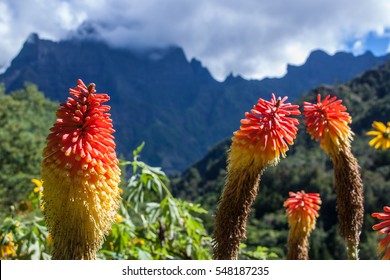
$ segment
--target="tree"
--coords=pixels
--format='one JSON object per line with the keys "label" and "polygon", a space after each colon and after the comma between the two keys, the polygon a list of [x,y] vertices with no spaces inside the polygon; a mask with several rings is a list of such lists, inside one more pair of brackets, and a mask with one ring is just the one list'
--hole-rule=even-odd
{"label": "tree", "polygon": [[38,177],[40,170],[41,155],[49,130],[55,119],[54,111],[59,106],[44,97],[43,93],[39,92],[36,86],[27,82],[23,89],[12,92],[9,94],[5,94],[4,87],[0,87],[0,193],[0,206],[1,212],[8,211],[7,207],[26,197],[29,192],[25,188],[32,178]]}

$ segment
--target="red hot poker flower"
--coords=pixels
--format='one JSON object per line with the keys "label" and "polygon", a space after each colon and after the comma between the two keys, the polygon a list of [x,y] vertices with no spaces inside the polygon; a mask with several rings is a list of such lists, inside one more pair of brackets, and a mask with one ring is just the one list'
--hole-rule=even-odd
{"label": "red hot poker flower", "polygon": [[[271,100],[267,101],[260,98],[257,103],[251,111],[245,114],[246,118],[241,120],[240,130],[234,132],[233,143],[231,150],[231,158],[241,158],[250,162],[253,156],[256,162],[264,167],[266,164],[278,163],[281,154],[284,158],[288,149],[288,144],[292,145],[297,133],[298,120],[289,116],[300,114],[299,105],[291,105],[291,103],[284,103],[287,99],[287,97],[277,99],[273,93]],[[250,157],[250,158],[243,156],[243,152]]]}
{"label": "red hot poker flower", "polygon": [[112,121],[108,112],[110,107],[102,104],[109,100],[109,96],[105,94],[97,94],[93,83],[86,87],[82,81],[78,79],[78,85],[73,89],[69,90],[71,96],[66,102],[61,104],[56,114],[58,118],[48,137],[48,142],[43,154],[44,159],[41,168],[43,183],[43,200],[47,225],[53,238],[53,259],[93,259],[99,246],[115,220],[116,211],[119,205],[120,195],[118,186],[120,179],[120,171],[115,151],[115,146],[113,134]]}
{"label": "red hot poker flower", "polygon": [[292,259],[305,260],[309,258],[309,244],[308,239],[312,231],[315,227],[317,217],[319,216],[317,211],[320,209],[321,200],[318,193],[306,193],[303,191],[295,193],[293,192],[288,193],[290,197],[285,202],[283,207],[287,207],[286,212],[290,228],[288,242],[288,251],[287,258]]}
{"label": "red hot poker flower", "polygon": [[293,192],[288,193],[290,197],[285,201],[283,206],[288,208],[286,210],[286,215],[288,216],[290,227],[294,231],[293,234],[300,234],[303,232],[310,234],[315,227],[316,219],[319,216],[317,212],[320,208],[321,201],[319,193],[306,193],[303,191],[295,193]]}
{"label": "red hot poker flower", "polygon": [[307,131],[315,140],[320,141],[320,145],[331,158],[333,163],[334,171],[337,209],[339,220],[340,233],[346,243],[347,253],[348,259],[358,259],[358,247],[362,226],[364,213],[363,198],[363,185],[360,174],[358,162],[351,152],[351,143],[353,134],[348,124],[352,121],[345,106],[341,105],[342,101],[334,97],[326,96],[322,102],[321,97],[318,93],[316,105],[305,101],[304,106],[304,120],[307,127]]}
{"label": "red hot poker flower", "polygon": [[377,224],[372,227],[374,230],[378,230],[378,235],[385,235],[385,237],[379,242],[378,247],[378,255],[384,254],[382,258],[384,260],[390,260],[390,207],[388,206],[383,207],[384,213],[373,213],[371,216],[380,220],[384,220],[384,221]]}
{"label": "red hot poker flower", "polygon": [[285,104],[287,97],[277,99],[273,93],[271,100],[267,101],[260,98],[250,113],[245,114],[246,118],[241,121],[240,129],[234,133],[228,157],[227,177],[216,215],[215,221],[214,244],[214,252],[213,257],[216,259],[236,259],[238,255],[238,250],[240,241],[246,238],[246,223],[253,203],[257,195],[260,178],[262,173],[269,164],[277,164],[281,154],[284,158],[288,149],[288,144],[293,144],[297,131],[298,120],[290,116],[301,114],[300,113],[297,105]]}
{"label": "red hot poker flower", "polygon": [[326,96],[322,102],[321,100],[321,95],[317,94],[317,103],[313,104],[308,102],[304,102],[304,120],[306,123],[308,133],[317,141],[319,140],[321,146],[327,153],[339,151],[342,145],[350,146],[350,142],[353,135],[348,124],[351,123],[351,118],[347,112],[346,113],[347,108],[341,104],[343,100],[337,100],[337,97]]}

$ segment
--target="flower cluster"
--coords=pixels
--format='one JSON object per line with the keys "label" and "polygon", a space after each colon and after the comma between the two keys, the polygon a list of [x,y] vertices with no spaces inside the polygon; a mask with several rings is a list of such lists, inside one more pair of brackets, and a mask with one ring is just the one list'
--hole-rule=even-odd
{"label": "flower cluster", "polygon": [[277,99],[273,93],[271,100],[267,101],[260,98],[257,103],[251,111],[245,114],[246,118],[241,120],[241,125],[239,130],[234,133],[232,150],[232,154],[236,147],[241,155],[244,148],[247,152],[263,165],[275,163],[279,161],[281,154],[284,158],[288,149],[288,145],[292,145],[297,133],[298,120],[289,116],[300,115],[299,105],[291,105],[291,103],[284,103],[287,99],[287,97]]}
{"label": "flower cluster", "polygon": [[10,231],[9,233],[5,235],[3,233],[0,237],[0,252],[1,258],[2,260],[9,259],[13,257],[16,257],[16,252],[15,250],[17,246],[15,245],[13,235]]}
{"label": "flower cluster", "polygon": [[296,235],[304,233],[309,234],[315,228],[316,218],[319,216],[318,211],[320,209],[321,201],[319,193],[305,193],[304,190],[296,193],[292,192],[288,193],[290,197],[285,201],[283,206],[287,208],[286,211],[292,235]]}
{"label": "flower cluster", "polygon": [[277,164],[280,159],[281,154],[284,158],[289,144],[293,144],[297,131],[298,120],[290,116],[300,115],[299,106],[286,103],[287,97],[277,99],[273,93],[271,100],[267,101],[260,98],[257,103],[251,111],[245,114],[246,118],[241,120],[241,125],[239,130],[234,133],[228,157],[228,170],[225,184],[215,218],[214,246],[214,252],[213,257],[216,259],[236,259],[238,255],[238,250],[240,241],[246,238],[246,224],[254,201],[257,195],[260,177],[265,168],[271,164]]}
{"label": "flower cluster", "polygon": [[382,213],[373,213],[372,216],[373,217],[383,221],[377,224],[372,227],[373,229],[378,231],[378,235],[384,235],[384,238],[379,242],[378,247],[378,254],[380,255],[384,253],[383,257],[381,258],[384,260],[390,260],[390,206],[386,206],[383,208],[384,212]]}
{"label": "flower cluster", "polygon": [[321,99],[321,95],[317,94],[317,104],[304,102],[304,120],[307,127],[307,131],[316,141],[320,141],[321,147],[328,153],[336,153],[341,149],[343,145],[349,147],[353,134],[348,124],[351,123],[351,118],[347,112],[346,113],[347,108],[341,104],[343,100],[337,100],[337,97],[326,96],[322,102]]}
{"label": "flower cluster", "polygon": [[[108,112],[110,107],[102,104],[109,100],[109,96],[105,94],[96,94],[95,85],[91,83],[88,87],[79,79],[78,84],[74,89],[69,90],[70,96],[66,102],[61,104],[56,114],[58,118],[48,137],[48,142],[43,154],[42,170],[44,210],[48,227],[53,236],[54,250],[61,246],[69,248],[79,246],[80,238],[86,238],[85,248],[78,248],[79,251],[95,250],[100,244],[104,235],[107,234],[113,222],[119,205],[120,193],[118,186],[120,179],[120,171],[115,151],[115,146],[113,134],[112,121]],[[56,257],[73,259],[90,257],[86,256],[69,256],[58,256]],[[66,252],[70,250],[63,248]]]}

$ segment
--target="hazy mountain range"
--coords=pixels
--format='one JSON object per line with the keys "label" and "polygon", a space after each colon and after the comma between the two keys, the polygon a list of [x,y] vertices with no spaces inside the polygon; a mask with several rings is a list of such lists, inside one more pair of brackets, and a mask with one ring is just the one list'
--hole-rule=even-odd
{"label": "hazy mountain range", "polygon": [[109,103],[114,122],[115,134],[118,152],[128,158],[134,148],[142,142],[147,142],[142,154],[143,160],[153,165],[162,166],[166,172],[181,171],[200,158],[217,142],[232,135],[233,131],[238,129],[240,119],[244,116],[244,112],[250,110],[260,97],[269,99],[272,92],[281,96],[288,95],[291,102],[317,85],[341,83],[347,81],[373,67],[379,66],[390,59],[390,54],[378,58],[368,52],[359,56],[341,52],[331,55],[319,50],[312,52],[305,63],[300,66],[288,66],[286,75],[281,78],[268,78],[261,80],[247,80],[239,76],[230,75],[222,82],[216,81],[205,67],[196,59],[188,61],[183,50],[177,46],[161,49],[136,50],[111,48],[103,42],[83,40],[68,40],[57,42],[41,39],[33,33],[25,42],[22,49],[5,72],[0,75],[0,82],[10,91],[21,88],[26,81],[34,83],[52,100],[63,102],[68,94],[68,88],[76,86],[76,81],[80,78],[86,83],[95,82],[98,92],[106,92],[112,97]]}

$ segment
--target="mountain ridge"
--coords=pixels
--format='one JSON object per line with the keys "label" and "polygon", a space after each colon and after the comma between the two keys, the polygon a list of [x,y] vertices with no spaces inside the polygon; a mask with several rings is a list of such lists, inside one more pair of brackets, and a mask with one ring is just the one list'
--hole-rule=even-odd
{"label": "mountain ridge", "polygon": [[131,151],[143,141],[147,142],[143,154],[144,160],[153,165],[161,166],[169,173],[181,171],[203,156],[212,145],[228,136],[236,129],[244,112],[249,110],[260,97],[268,99],[272,92],[279,96],[288,95],[291,102],[317,84],[332,84],[348,80],[368,69],[390,60],[390,55],[375,57],[369,53],[355,57],[351,54],[337,53],[333,56],[321,51],[314,51],[301,66],[288,65],[286,76],[279,78],[266,78],[262,80],[247,80],[238,75],[230,75],[222,82],[216,81],[206,67],[197,59],[188,60],[182,47],[173,46],[162,49],[135,50],[112,48],[103,42],[88,40],[66,40],[57,42],[41,39],[35,33],[28,37],[21,50],[4,73],[0,75],[0,83],[4,84],[7,92],[21,88],[26,81],[34,83],[50,99],[56,101],[64,101],[68,94],[68,88],[73,87],[80,77],[85,83],[96,82],[98,92],[106,92],[111,96],[110,105],[114,124],[118,153],[128,157]]}

